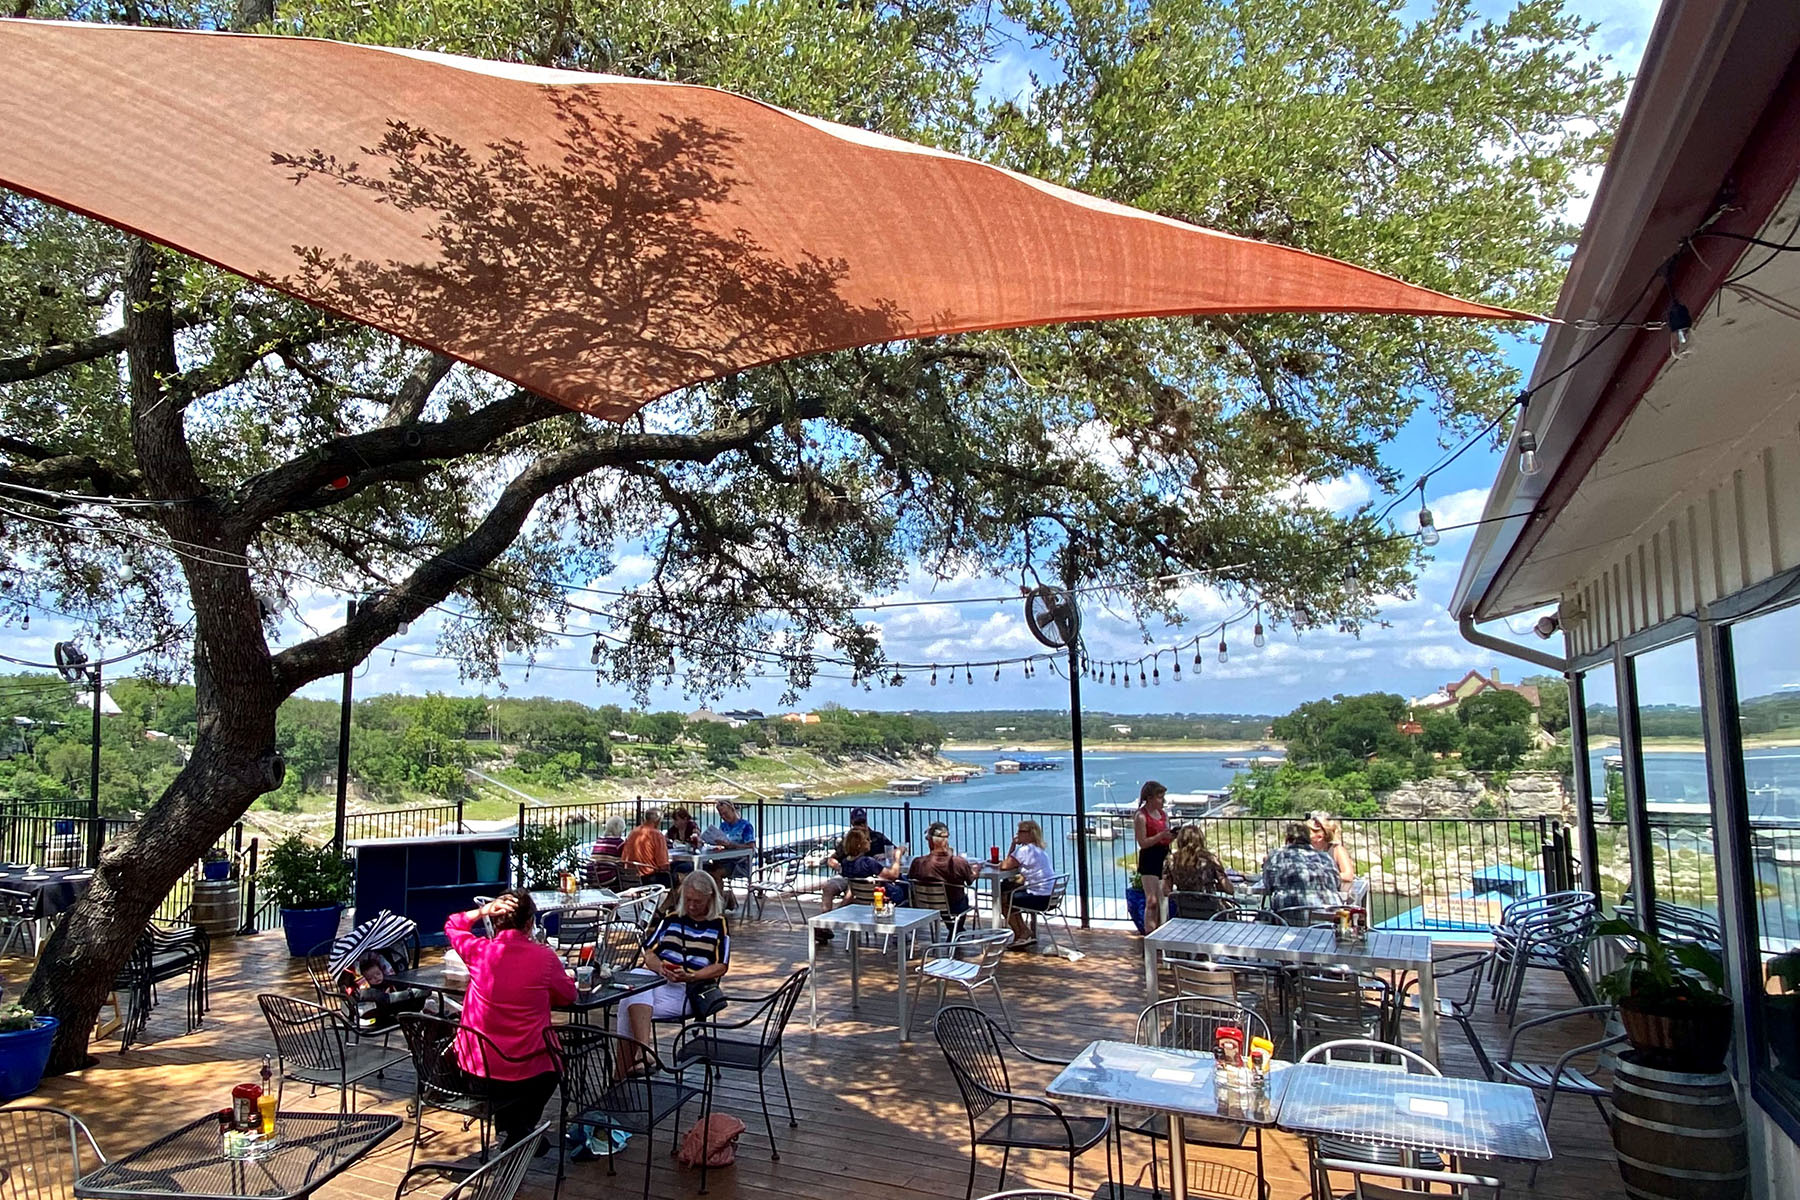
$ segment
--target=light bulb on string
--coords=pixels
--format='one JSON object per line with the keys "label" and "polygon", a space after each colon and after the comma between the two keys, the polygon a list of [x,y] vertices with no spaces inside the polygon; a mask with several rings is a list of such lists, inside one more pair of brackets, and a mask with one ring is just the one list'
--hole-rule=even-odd
{"label": "light bulb on string", "polygon": [[966,684],[972,686],[973,682],[972,671],[970,668],[969,664],[965,664],[965,676]]}
{"label": "light bulb on string", "polygon": [[1110,680],[1111,685],[1118,685],[1117,664],[1113,664]]}
{"label": "light bulb on string", "polygon": [[954,686],[956,676],[954,666],[952,665],[948,672],[948,677],[947,682],[948,686]]}
{"label": "light bulb on string", "polygon": [[1001,676],[1001,669],[999,665],[996,665],[994,673],[994,682],[999,683]]}
{"label": "light bulb on string", "polygon": [[1687,357],[1691,338],[1692,318],[1688,309],[1680,300],[1672,298],[1665,321],[1671,336],[1670,355],[1671,359],[1679,360]]}
{"label": "light bulb on string", "polygon": [[1139,687],[1148,687],[1148,681],[1142,665],[1141,658],[1138,663],[1139,667]]}
{"label": "light bulb on string", "polygon": [[596,666],[600,663],[601,653],[600,639],[597,636],[594,640],[590,653],[590,664]]}
{"label": "light bulb on string", "polygon": [[1200,646],[1200,638],[1195,638],[1194,647],[1193,669],[1195,673],[1199,673],[1202,668],[1202,656]]}
{"label": "light bulb on string", "polygon": [[1128,663],[1125,673],[1124,680],[1124,688],[1128,691],[1131,687],[1131,680],[1129,667]]}
{"label": "light bulb on string", "polygon": [[1538,443],[1534,432],[1527,424],[1530,391],[1522,391],[1518,398],[1518,427],[1517,444],[1519,455],[1517,467],[1520,475],[1529,477],[1538,474],[1540,469],[1538,458]]}
{"label": "light bulb on string", "polygon": [[1266,645],[1266,638],[1259,605],[1256,611],[1256,617],[1253,629],[1253,646],[1260,649]]}
{"label": "light bulb on string", "polygon": [[1226,638],[1222,629],[1218,650],[1218,661],[1225,664],[1228,660],[1228,648]]}
{"label": "light bulb on string", "polygon": [[1153,662],[1152,671],[1152,686],[1160,686],[1161,682],[1159,666],[1157,662]]}
{"label": "light bulb on string", "polygon": [[398,623],[396,629],[396,634],[403,637],[409,633],[409,621],[403,618]]}
{"label": "light bulb on string", "polygon": [[1426,547],[1433,547],[1439,544],[1441,537],[1435,525],[1434,517],[1430,509],[1422,503],[1418,516],[1419,534],[1421,544]]}
{"label": "light bulb on string", "polygon": [[23,615],[21,623],[21,630],[28,630],[30,626],[30,614],[28,610]]}
{"label": "light bulb on string", "polygon": [[1172,683],[1178,683],[1181,681],[1181,667],[1179,650],[1172,652]]}
{"label": "light bulb on string", "polygon": [[936,686],[937,682],[937,666],[934,664],[931,671],[930,680],[931,686]]}

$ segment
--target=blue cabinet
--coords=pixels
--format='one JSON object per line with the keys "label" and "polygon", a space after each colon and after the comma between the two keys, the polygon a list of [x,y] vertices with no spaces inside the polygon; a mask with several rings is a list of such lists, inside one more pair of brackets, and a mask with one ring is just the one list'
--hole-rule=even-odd
{"label": "blue cabinet", "polygon": [[363,921],[386,909],[416,921],[423,945],[444,945],[443,925],[449,916],[475,907],[474,896],[493,896],[510,886],[511,834],[466,834],[412,839],[377,839],[348,843],[355,854],[354,920]]}

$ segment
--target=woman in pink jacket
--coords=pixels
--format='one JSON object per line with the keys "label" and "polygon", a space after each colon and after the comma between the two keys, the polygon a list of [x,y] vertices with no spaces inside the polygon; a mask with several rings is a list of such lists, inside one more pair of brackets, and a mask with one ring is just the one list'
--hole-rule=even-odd
{"label": "woman in pink jacket", "polygon": [[[469,983],[462,1014],[463,1033],[459,1033],[455,1048],[459,1065],[470,1075],[483,1080],[502,1150],[523,1139],[536,1125],[559,1080],[544,1037],[550,1028],[552,1005],[573,1003],[577,986],[554,951],[532,939],[537,913],[528,892],[511,889],[480,908],[451,916],[445,924],[446,937],[469,969]],[[492,938],[483,938],[471,930],[485,916],[496,930]]]}

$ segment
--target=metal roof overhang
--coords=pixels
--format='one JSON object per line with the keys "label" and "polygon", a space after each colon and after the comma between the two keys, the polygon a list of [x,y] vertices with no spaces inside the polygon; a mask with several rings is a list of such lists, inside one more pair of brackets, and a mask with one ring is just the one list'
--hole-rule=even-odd
{"label": "metal roof overhang", "polygon": [[[1557,307],[1560,320],[1638,323],[1662,320],[1670,302],[1657,273],[1686,238],[1724,204],[1712,230],[1753,236],[1764,230],[1800,172],[1800,22],[1789,4],[1740,0],[1726,5],[1667,3],[1659,16]],[[1505,456],[1453,596],[1452,614],[1486,621],[1559,600],[1552,573],[1523,574],[1551,527],[1582,520],[1575,497],[1668,363],[1668,334],[1662,330],[1587,328],[1552,325],[1531,374],[1530,426],[1537,434],[1541,472],[1529,478],[1518,474],[1516,441]],[[1697,329],[1706,323],[1706,307],[1743,254],[1743,244],[1710,237],[1680,261],[1668,283],[1694,314]]]}

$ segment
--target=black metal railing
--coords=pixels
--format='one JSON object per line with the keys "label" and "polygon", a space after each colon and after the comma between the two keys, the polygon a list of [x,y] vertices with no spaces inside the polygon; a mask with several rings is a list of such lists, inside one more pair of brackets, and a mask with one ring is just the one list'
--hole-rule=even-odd
{"label": "black metal railing", "polygon": [[438,804],[407,808],[383,809],[347,814],[345,821],[345,841],[408,838],[428,836],[444,832],[461,832],[464,828],[464,802],[459,799]]}

